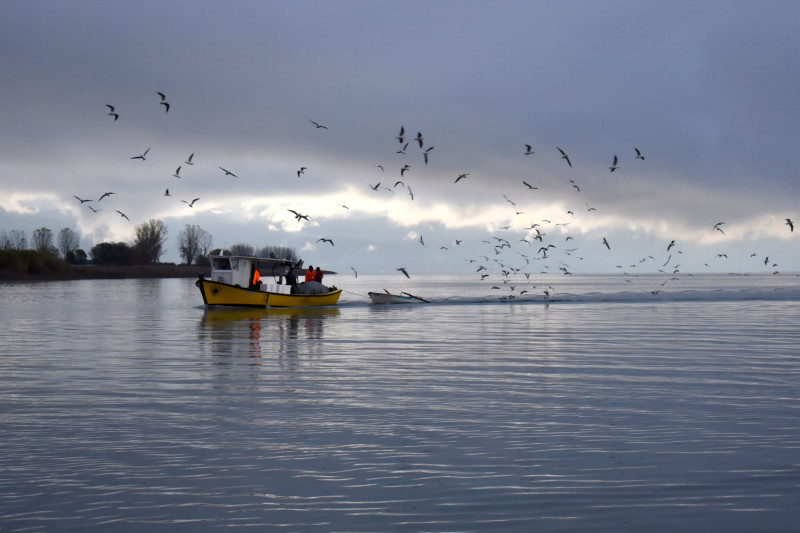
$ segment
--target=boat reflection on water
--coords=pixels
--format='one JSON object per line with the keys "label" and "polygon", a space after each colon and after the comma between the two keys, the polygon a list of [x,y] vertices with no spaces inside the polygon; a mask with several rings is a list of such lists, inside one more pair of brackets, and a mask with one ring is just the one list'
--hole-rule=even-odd
{"label": "boat reflection on water", "polygon": [[339,307],[319,307],[317,308],[205,308],[200,325],[200,334],[203,339],[210,342],[203,343],[209,355],[222,356],[259,358],[269,354],[276,354],[282,362],[284,357],[320,356],[321,343],[311,342],[323,338],[325,321],[339,315]]}

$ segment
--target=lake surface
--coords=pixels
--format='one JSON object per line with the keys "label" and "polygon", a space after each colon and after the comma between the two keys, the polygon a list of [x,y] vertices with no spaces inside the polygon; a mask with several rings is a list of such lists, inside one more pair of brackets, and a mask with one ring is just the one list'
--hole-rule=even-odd
{"label": "lake surface", "polygon": [[[303,310],[205,310],[193,279],[101,280],[0,284],[0,531],[203,531],[238,527],[259,531],[797,531],[800,526],[800,278],[793,276],[640,276],[533,276],[512,286],[466,277],[327,276],[326,281],[346,290],[338,307]],[[384,289],[424,296],[431,304],[371,306],[365,292]]]}

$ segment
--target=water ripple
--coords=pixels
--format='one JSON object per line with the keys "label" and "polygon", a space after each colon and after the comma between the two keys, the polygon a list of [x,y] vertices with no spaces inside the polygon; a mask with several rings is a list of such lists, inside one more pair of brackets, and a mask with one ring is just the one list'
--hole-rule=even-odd
{"label": "water ripple", "polygon": [[4,325],[0,363],[0,529],[9,531],[170,529],[191,531],[241,527],[280,531],[606,531],[625,527],[635,530],[792,530],[800,494],[798,374],[800,370],[796,324],[800,303],[793,301],[730,302],[590,303],[555,305],[461,304],[380,308],[360,304],[320,310],[212,312],[201,309],[188,279],[123,282],[66,282],[61,299],[19,283],[6,292],[16,307],[0,310]]}

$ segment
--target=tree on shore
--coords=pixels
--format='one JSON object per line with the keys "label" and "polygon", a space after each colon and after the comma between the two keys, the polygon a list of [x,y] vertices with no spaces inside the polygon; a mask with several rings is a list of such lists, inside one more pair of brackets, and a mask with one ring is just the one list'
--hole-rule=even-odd
{"label": "tree on shore", "polygon": [[259,257],[283,259],[287,259],[293,261],[297,259],[296,251],[294,248],[283,246],[268,245],[263,247],[258,250],[256,255]]}
{"label": "tree on shore", "polygon": [[202,255],[207,255],[207,252],[211,245],[212,240],[212,236],[200,226],[187,224],[184,229],[178,235],[179,252],[181,257],[187,265],[190,265]]}
{"label": "tree on shore", "polygon": [[121,265],[127,265],[133,263],[134,251],[128,244],[122,242],[112,243],[103,242],[97,244],[90,249],[91,260],[93,264],[102,265],[111,263]]}
{"label": "tree on shore", "polygon": [[249,256],[254,256],[255,253],[254,248],[252,245],[241,243],[237,243],[230,246],[230,251],[232,255]]}
{"label": "tree on shore", "polygon": [[4,231],[0,232],[0,248],[8,250],[22,250],[27,249],[27,240],[25,232],[22,230],[12,230],[7,233]]}
{"label": "tree on shore", "polygon": [[78,248],[78,249],[68,252],[65,259],[72,265],[84,265],[88,263],[87,253],[82,249]]}
{"label": "tree on shore", "polygon": [[51,253],[54,255],[58,255],[58,249],[53,244],[53,235],[51,230],[45,227],[34,230],[32,240],[33,248],[38,251],[47,253]]}
{"label": "tree on shore", "polygon": [[152,219],[137,226],[136,225],[134,248],[138,260],[147,263],[157,263],[164,252],[164,244],[166,240],[167,232],[167,227],[161,220],[155,219]]}
{"label": "tree on shore", "polygon": [[62,258],[69,260],[69,256],[77,250],[79,245],[79,235],[70,228],[63,228],[59,233],[57,237],[57,246]]}

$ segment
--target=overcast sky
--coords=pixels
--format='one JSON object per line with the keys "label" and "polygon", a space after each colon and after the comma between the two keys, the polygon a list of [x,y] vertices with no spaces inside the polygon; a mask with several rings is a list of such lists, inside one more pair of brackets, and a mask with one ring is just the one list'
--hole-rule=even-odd
{"label": "overcast sky", "polygon": [[[293,246],[308,263],[341,272],[392,273],[398,265],[418,273],[471,272],[480,264],[512,266],[531,272],[800,272],[799,230],[792,232],[785,219],[800,222],[800,182],[794,165],[800,141],[798,2],[784,1],[402,1],[71,1],[6,0],[0,4],[0,227],[2,231],[71,228],[79,233],[84,250],[102,241],[132,242],[136,225],[156,217],[169,227],[165,261],[179,261],[177,235],[189,223],[211,232],[215,248],[239,243]],[[289,208],[310,217],[298,222]],[[149,149],[145,159],[131,159]]]}

